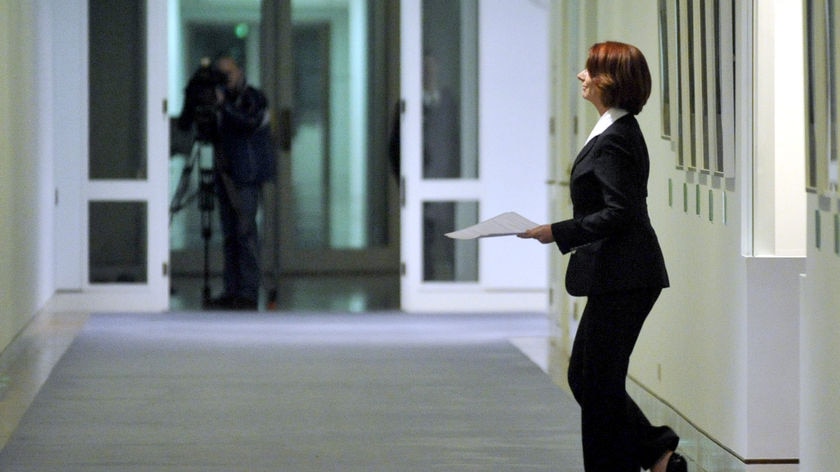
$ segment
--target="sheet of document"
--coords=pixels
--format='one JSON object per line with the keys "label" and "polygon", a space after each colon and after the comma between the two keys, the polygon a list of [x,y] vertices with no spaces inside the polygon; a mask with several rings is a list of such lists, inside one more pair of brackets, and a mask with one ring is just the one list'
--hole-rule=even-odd
{"label": "sheet of document", "polygon": [[444,234],[448,237],[454,239],[472,239],[485,237],[504,236],[518,234],[539,225],[531,221],[515,212],[506,212],[492,218],[462,229]]}

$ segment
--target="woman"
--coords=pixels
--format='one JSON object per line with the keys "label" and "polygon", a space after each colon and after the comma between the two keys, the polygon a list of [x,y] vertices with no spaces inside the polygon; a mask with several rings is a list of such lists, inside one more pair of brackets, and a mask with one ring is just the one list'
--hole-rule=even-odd
{"label": "woman", "polygon": [[635,117],[642,109],[651,92],[651,77],[644,55],[634,46],[617,42],[604,42],[591,46],[585,69],[576,76],[582,83],[582,96],[597,108],[600,118],[576,159],[571,172],[570,187],[574,218],[528,230],[519,237],[536,239],[545,244],[554,242],[563,254],[572,253],[566,275],[566,288],[571,295],[589,297],[574,341],[568,373],[569,383],[582,412],[582,431],[584,462],[586,472],[638,472],[640,467],[657,472],[686,472],[686,460],[675,452],[680,438],[667,426],[653,427],[624,389],[630,356],[643,324],[660,293],[669,283],[660,246],[650,222],[646,205],[649,158],[643,135]]}

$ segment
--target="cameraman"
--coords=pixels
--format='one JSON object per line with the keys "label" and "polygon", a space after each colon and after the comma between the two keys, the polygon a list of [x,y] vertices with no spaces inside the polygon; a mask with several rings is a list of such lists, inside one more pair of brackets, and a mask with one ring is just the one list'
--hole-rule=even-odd
{"label": "cameraman", "polygon": [[209,301],[207,308],[224,309],[257,310],[261,271],[259,265],[258,236],[256,217],[260,200],[262,184],[274,178],[276,172],[267,99],[261,91],[247,84],[244,73],[233,57],[223,56],[215,61],[214,67],[224,78],[224,86],[215,89],[218,108],[218,132],[213,140],[216,175],[216,194],[218,198],[223,239],[224,265],[224,291],[222,295]]}

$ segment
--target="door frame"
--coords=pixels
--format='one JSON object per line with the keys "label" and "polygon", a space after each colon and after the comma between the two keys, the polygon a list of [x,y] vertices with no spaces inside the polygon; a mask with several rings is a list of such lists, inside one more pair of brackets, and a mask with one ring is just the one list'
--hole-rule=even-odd
{"label": "door frame", "polygon": [[[267,264],[274,268],[277,277],[296,275],[359,274],[397,274],[399,269],[400,233],[399,220],[390,216],[398,213],[399,191],[396,177],[383,182],[366,182],[370,185],[386,185],[388,204],[386,223],[387,243],[382,246],[358,249],[312,248],[295,248],[294,221],[292,178],[292,149],[294,112],[295,108],[293,84],[294,79],[293,14],[290,0],[262,0],[263,37],[262,58],[262,86],[273,106],[274,119],[278,126],[278,175],[276,184],[267,186],[266,197],[265,241],[278,241],[274,246],[265,248]],[[371,2],[372,10],[367,12],[367,21],[385,26],[383,30],[376,30],[376,35],[368,38],[368,44],[383,44],[385,48],[383,63],[367,69],[384,73],[368,79],[364,86],[383,91],[386,98],[381,104],[381,108],[370,108],[366,132],[368,152],[382,152],[383,158],[388,148],[388,133],[371,131],[389,129],[392,104],[398,102],[399,90],[398,72],[399,68],[398,48],[394,47],[399,32],[395,19],[399,13],[398,2]],[[375,48],[368,47],[368,61],[381,60],[371,52]]]}
{"label": "door frame", "polygon": [[[110,311],[114,310],[159,311],[167,308],[169,300],[167,207],[169,120],[166,109],[167,79],[167,2],[147,0],[144,5],[145,56],[146,78],[146,153],[147,177],[142,180],[88,180],[89,144],[87,140],[89,125],[86,112],[81,113],[76,138],[78,146],[63,156],[66,165],[57,166],[56,217],[57,229],[55,239],[57,293],[49,303],[50,309],[57,310]],[[89,203],[94,201],[129,202],[146,202],[146,283],[91,283],[89,275]],[[55,84],[64,83],[67,74],[78,87],[77,94],[56,94],[58,108],[72,107],[76,102],[76,110],[87,110],[89,102],[88,87],[88,3],[83,0],[75,0],[82,13],[65,22],[58,20],[63,27],[75,30],[78,62],[69,70],[54,68],[52,72]],[[61,257],[68,250],[77,250],[80,257]],[[74,244],[68,246],[64,237],[69,233]],[[78,240],[71,235],[81,235]],[[67,36],[61,35],[62,43]]]}
{"label": "door frame", "polygon": [[[548,311],[548,260],[541,245],[514,238],[492,238],[479,241],[479,280],[470,282],[423,281],[423,203],[435,201],[477,201],[480,219],[486,219],[506,211],[514,210],[535,221],[544,221],[548,216],[545,180],[548,167],[548,10],[531,2],[512,2],[508,0],[480,1],[476,29],[479,53],[476,63],[465,66],[478,69],[479,125],[477,143],[479,162],[478,179],[422,179],[422,63],[423,51],[422,0],[401,0],[401,86],[403,107],[401,116],[402,196],[402,308],[407,311],[513,312]],[[538,43],[518,43],[510,48],[510,38],[531,36],[496,30],[504,28],[530,32]]]}
{"label": "door frame", "polygon": [[[561,39],[552,42],[552,93],[552,113],[553,130],[551,142],[551,171],[548,185],[550,193],[551,222],[572,218],[572,207],[569,189],[570,172],[575,157],[589,131],[581,123],[594,123],[592,107],[581,99],[576,73],[584,67],[586,47],[594,41],[592,33],[595,29],[595,13],[581,5],[580,0],[572,0],[562,3],[552,4],[551,19],[552,37]],[[551,337],[558,340],[558,345],[565,355],[569,354],[586,299],[569,295],[563,282],[569,258],[555,254],[550,263],[551,289],[550,316],[554,321],[551,325]]]}
{"label": "door frame", "polygon": [[[368,182],[368,185],[387,185],[389,207],[385,214],[372,217],[386,221],[387,246],[356,249],[336,249],[325,247],[311,249],[296,247],[295,239],[294,190],[292,186],[292,149],[295,116],[294,79],[293,21],[303,21],[293,9],[291,0],[261,0],[259,8],[259,85],[269,101],[274,127],[278,171],[276,181],[267,183],[263,189],[263,206],[261,232],[261,258],[266,288],[271,293],[277,278],[301,275],[369,274],[392,274],[397,277],[399,265],[399,222],[390,216],[398,211],[398,188],[396,178],[388,178],[387,182]],[[384,42],[386,50],[384,64],[376,71],[386,71],[381,77],[372,78],[363,86],[383,92],[390,102],[396,102],[398,95],[398,81],[394,79],[399,63],[393,60],[395,48],[389,43],[398,31],[389,19],[399,7],[392,2],[370,2],[373,8],[367,12],[367,21],[386,26],[384,31],[368,40]],[[390,115],[389,105],[385,104],[381,109],[370,109],[368,133],[363,139],[369,149],[375,149],[384,154],[388,148],[387,132],[370,132],[371,129],[388,129]],[[198,273],[198,267],[189,267],[190,251],[180,251],[172,255],[179,273]],[[221,271],[221,260],[217,257],[211,257],[211,272],[215,275]],[[370,51],[378,48],[367,48],[370,60],[381,60]],[[360,15],[357,10],[350,15]]]}

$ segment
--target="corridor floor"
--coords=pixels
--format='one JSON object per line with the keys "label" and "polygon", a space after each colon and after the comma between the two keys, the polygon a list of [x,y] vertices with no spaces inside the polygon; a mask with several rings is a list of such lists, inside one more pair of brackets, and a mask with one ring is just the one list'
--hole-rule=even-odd
{"label": "corridor floor", "polygon": [[580,471],[579,411],[570,396],[518,347],[544,340],[549,326],[544,314],[407,314],[394,311],[217,313],[183,311],[157,314],[83,314],[61,313],[40,316],[0,358],[0,437],[0,471],[30,471],[396,471]]}

